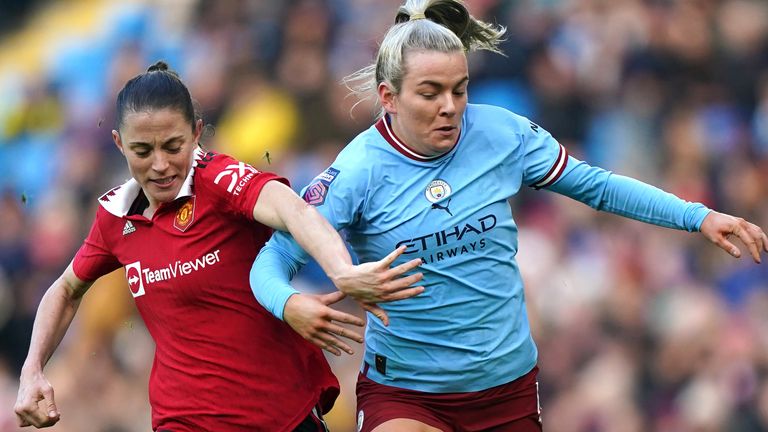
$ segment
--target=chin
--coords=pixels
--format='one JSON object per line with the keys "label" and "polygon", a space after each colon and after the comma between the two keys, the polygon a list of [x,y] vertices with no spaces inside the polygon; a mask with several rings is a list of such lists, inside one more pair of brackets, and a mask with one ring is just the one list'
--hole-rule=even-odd
{"label": "chin", "polygon": [[166,191],[156,192],[152,194],[153,200],[159,203],[165,203],[170,202],[174,200],[178,194],[179,190],[172,190],[170,191]]}
{"label": "chin", "polygon": [[440,154],[446,153],[451,150],[454,146],[456,142],[456,138],[450,138],[452,139],[442,140],[432,145],[432,150]]}

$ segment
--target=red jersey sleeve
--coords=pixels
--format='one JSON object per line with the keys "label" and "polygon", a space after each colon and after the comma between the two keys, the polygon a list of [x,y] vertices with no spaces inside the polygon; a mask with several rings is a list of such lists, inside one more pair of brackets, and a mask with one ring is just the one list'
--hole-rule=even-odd
{"label": "red jersey sleeve", "polygon": [[89,233],[83,244],[77,252],[73,261],[73,271],[78,278],[84,281],[94,281],[100,277],[113,271],[123,266],[110,251],[102,234],[100,226],[107,213],[102,207],[98,207],[96,216]]}
{"label": "red jersey sleeve", "polygon": [[206,189],[223,208],[253,221],[253,210],[263,186],[269,181],[275,180],[290,186],[288,180],[273,173],[260,171],[250,165],[223,154],[209,152],[196,164],[194,176],[194,187]]}

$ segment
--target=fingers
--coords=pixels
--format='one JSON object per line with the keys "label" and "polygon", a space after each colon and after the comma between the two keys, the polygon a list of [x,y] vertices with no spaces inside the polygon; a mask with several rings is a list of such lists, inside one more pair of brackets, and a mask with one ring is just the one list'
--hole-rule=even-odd
{"label": "fingers", "polygon": [[17,420],[20,427],[33,426],[39,428],[51,426],[58,422],[61,417],[55,407],[51,410],[50,405],[46,402],[44,406],[40,406],[36,403],[31,407],[16,409]]}
{"label": "fingers", "polygon": [[328,317],[328,321],[334,321],[342,323],[354,325],[360,327],[364,326],[365,322],[360,318],[348,313],[342,312],[332,309],[331,308]]}
{"label": "fingers", "polygon": [[422,293],[425,289],[423,286],[413,287],[414,288],[400,289],[399,291],[383,296],[382,297],[382,302],[388,302],[400,300],[405,299],[416,296]]}
{"label": "fingers", "polygon": [[361,303],[361,307],[375,316],[384,324],[382,325],[389,326],[389,321],[388,316],[382,308],[375,304],[371,303]]}
{"label": "fingers", "polygon": [[395,260],[408,248],[404,245],[399,247],[389,254],[384,258],[380,261],[381,265],[386,268],[390,267]]}
{"label": "fingers", "polygon": [[335,291],[330,293],[321,295],[319,297],[320,301],[327,306],[338,302],[345,298],[346,294],[340,291]]}
{"label": "fingers", "polygon": [[708,239],[733,256],[737,258],[741,257],[741,250],[729,240],[731,235],[738,237],[741,242],[747,247],[748,251],[752,258],[756,263],[761,263],[761,252],[768,252],[768,238],[765,233],[760,227],[749,222],[742,218],[716,212],[710,212],[701,224],[700,230]]}
{"label": "fingers", "polygon": [[47,414],[49,418],[56,418],[58,421],[59,414],[55,404],[53,387],[48,386],[42,389],[44,400]]}
{"label": "fingers", "polygon": [[764,252],[768,253],[768,235],[766,235],[766,233],[761,230],[761,235],[763,247]]}
{"label": "fingers", "polygon": [[764,241],[765,235],[761,229],[755,225],[748,222],[742,219],[738,219],[737,225],[733,228],[732,233],[737,236],[747,247],[751,256],[756,263],[760,263],[761,261],[760,252],[766,247]]}
{"label": "fingers", "polygon": [[[328,331],[323,331],[316,333],[310,341],[317,345],[321,348],[337,356],[340,356],[342,351],[350,355],[354,355],[354,351],[344,342],[333,335],[333,331],[329,329]],[[350,330],[347,330],[337,325],[336,331],[341,336],[346,337],[350,337],[350,339],[359,338],[362,342],[362,337]]]}
{"label": "fingers", "polygon": [[417,273],[402,278],[391,281],[382,286],[382,290],[385,295],[381,297],[384,297],[386,294],[390,294],[402,289],[410,287],[424,278],[422,273]]}
{"label": "fingers", "polygon": [[751,223],[748,223],[751,233],[756,243],[756,251],[759,259],[760,252],[768,252],[768,237],[764,231],[758,226]]}
{"label": "fingers", "polygon": [[750,254],[755,262],[759,264],[761,261],[760,255],[761,249],[757,242],[754,238],[749,237],[745,241],[742,237],[742,240],[747,246]]}
{"label": "fingers", "polygon": [[333,322],[363,326],[364,322],[362,319],[350,314],[338,311],[328,306],[344,298],[344,294],[340,292],[334,292],[322,295],[302,295],[292,296],[286,305],[285,318],[287,323],[305,339],[322,349],[336,356],[340,356],[343,351],[351,355],[355,353],[349,345],[338,338],[347,338],[359,343],[363,343],[363,337],[356,332]]}
{"label": "fingers", "polygon": [[33,426],[38,428],[51,426],[59,420],[60,416],[55,404],[53,388],[43,378],[39,378],[39,383],[28,385],[22,380],[20,387],[19,397],[14,408],[17,418],[20,427]]}
{"label": "fingers", "polygon": [[389,272],[392,276],[392,277],[401,275],[419,266],[424,262],[419,258],[417,258],[392,268]]}
{"label": "fingers", "polygon": [[[327,308],[323,311],[326,315],[322,318],[328,321],[334,321],[354,325],[360,327],[364,326],[365,322],[360,318],[350,314],[339,311],[327,306],[336,303],[346,297],[346,294],[339,291],[336,291],[331,293],[320,295],[318,298]],[[358,341],[362,343],[362,340]]]}
{"label": "fingers", "polygon": [[311,342],[322,349],[329,352],[337,357],[341,356],[341,352],[339,348],[336,347],[336,344],[330,342],[319,336],[309,339],[310,343]]}
{"label": "fingers", "polygon": [[358,343],[363,343],[363,337],[358,333],[350,329],[335,324],[331,324],[326,331],[328,333],[334,334],[354,341]]}
{"label": "fingers", "polygon": [[725,237],[721,237],[715,241],[716,245],[717,245],[731,255],[736,258],[741,258],[741,250],[732,243]]}

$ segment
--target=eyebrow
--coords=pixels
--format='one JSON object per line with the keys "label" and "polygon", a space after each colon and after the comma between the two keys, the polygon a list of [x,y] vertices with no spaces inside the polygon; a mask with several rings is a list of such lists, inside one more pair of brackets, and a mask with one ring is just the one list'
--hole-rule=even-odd
{"label": "eyebrow", "polygon": [[[417,86],[425,85],[429,85],[434,87],[441,88],[443,87],[442,83],[430,80],[425,80],[418,83]],[[454,87],[458,86],[462,84],[467,81],[468,81],[469,77],[465,76],[458,82],[452,87]]]}
{"label": "eyebrow", "polygon": [[[152,144],[146,142],[140,141],[133,141],[129,143],[128,144],[129,147],[134,147],[145,146],[152,147]],[[161,146],[166,146],[166,145],[174,143],[174,142],[183,140],[183,136],[179,135],[179,136],[172,137],[168,139],[161,144]]]}

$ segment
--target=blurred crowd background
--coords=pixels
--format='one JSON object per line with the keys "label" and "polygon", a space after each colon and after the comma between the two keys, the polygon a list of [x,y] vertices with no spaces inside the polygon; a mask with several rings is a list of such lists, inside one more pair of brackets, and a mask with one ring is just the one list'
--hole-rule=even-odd
{"label": "blurred crowd background", "polygon": [[[100,194],[129,177],[126,165],[111,141],[116,93],[126,80],[163,58],[182,75],[212,129],[204,145],[288,177],[298,189],[327,167],[342,146],[372,122],[372,104],[356,106],[339,79],[372,61],[375,49],[394,16],[399,0],[67,0],[0,0],[0,431],[16,431],[13,407],[36,308],[46,288],[60,274],[86,235]],[[520,228],[520,258],[534,335],[540,348],[540,390],[547,432],[747,432],[768,430],[768,265],[733,259],[700,236],[659,228],[597,212],[548,191],[524,191],[510,201]],[[557,137],[572,155],[621,174],[634,176],[678,195],[768,227],[768,4],[759,0],[467,0],[473,16],[509,27],[503,55],[471,54],[469,102],[497,104],[527,116]],[[46,370],[63,418],[54,431],[134,432],[150,430],[146,387],[154,346],[137,314],[121,270],[101,279],[87,294],[76,320]],[[333,432],[354,431],[354,387],[362,346],[356,356],[330,359],[344,391],[328,418]],[[326,292],[333,289],[316,266],[308,266],[295,282],[305,291]],[[340,307],[360,314],[352,303]]]}

